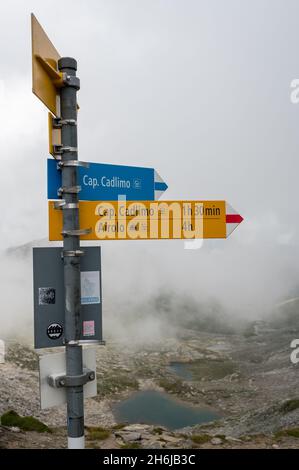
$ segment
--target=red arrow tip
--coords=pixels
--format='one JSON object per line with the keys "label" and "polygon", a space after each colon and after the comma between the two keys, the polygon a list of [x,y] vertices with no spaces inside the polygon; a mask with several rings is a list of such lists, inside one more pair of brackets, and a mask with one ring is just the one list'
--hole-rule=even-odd
{"label": "red arrow tip", "polygon": [[239,214],[227,214],[226,217],[226,223],[230,223],[239,224],[244,220],[242,216]]}

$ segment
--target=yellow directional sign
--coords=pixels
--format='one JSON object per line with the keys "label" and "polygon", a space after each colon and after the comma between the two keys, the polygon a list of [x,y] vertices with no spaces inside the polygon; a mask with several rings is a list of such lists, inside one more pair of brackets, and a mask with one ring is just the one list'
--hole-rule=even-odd
{"label": "yellow directional sign", "polygon": [[[80,216],[80,225],[82,229],[90,228],[91,232],[87,235],[81,236],[82,240],[132,240],[177,239],[210,238],[226,238],[243,219],[224,201],[120,201],[83,201],[79,202]],[[56,209],[53,201],[49,201],[49,241],[62,240],[62,211],[68,208]]]}
{"label": "yellow directional sign", "polygon": [[60,117],[60,99],[58,89],[63,84],[62,75],[58,70],[57,63],[60,56],[34,15],[31,13],[32,50],[32,91],[48,108],[56,117]]}

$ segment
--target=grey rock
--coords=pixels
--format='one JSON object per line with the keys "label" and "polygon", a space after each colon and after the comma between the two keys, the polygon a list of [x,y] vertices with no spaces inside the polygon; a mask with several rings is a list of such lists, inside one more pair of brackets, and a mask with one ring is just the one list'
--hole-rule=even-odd
{"label": "grey rock", "polygon": [[163,447],[162,443],[158,441],[148,441],[144,446],[143,444],[143,448],[148,449],[162,449]]}
{"label": "grey rock", "polygon": [[152,428],[152,426],[151,425],[141,424],[131,424],[133,425],[128,425],[123,428],[122,431],[123,432],[140,432],[145,431]]}
{"label": "grey rock", "polygon": [[119,433],[119,434],[125,442],[131,442],[140,441],[142,438],[141,433],[135,432],[131,432],[125,433],[127,432],[121,432],[123,433]]}
{"label": "grey rock", "polygon": [[171,436],[163,434],[159,437],[161,438],[165,441],[169,443],[177,443],[181,441],[182,439],[181,437]]}
{"label": "grey rock", "polygon": [[222,444],[222,439],[215,437],[216,438],[212,438],[210,442],[211,442],[212,445],[218,445]]}
{"label": "grey rock", "polygon": [[20,428],[18,427],[10,427],[10,429],[9,427],[10,431],[17,433],[21,432],[20,431]]}
{"label": "grey rock", "polygon": [[241,442],[243,441],[239,439],[231,436],[226,436],[226,437],[225,439],[230,442]]}

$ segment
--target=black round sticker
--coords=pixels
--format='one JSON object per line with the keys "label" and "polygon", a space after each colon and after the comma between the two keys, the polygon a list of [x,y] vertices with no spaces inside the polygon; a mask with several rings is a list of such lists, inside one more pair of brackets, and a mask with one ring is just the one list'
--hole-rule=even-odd
{"label": "black round sticker", "polygon": [[47,329],[47,335],[50,339],[54,340],[58,339],[62,336],[63,332],[63,328],[60,324],[56,323],[53,323],[49,325]]}

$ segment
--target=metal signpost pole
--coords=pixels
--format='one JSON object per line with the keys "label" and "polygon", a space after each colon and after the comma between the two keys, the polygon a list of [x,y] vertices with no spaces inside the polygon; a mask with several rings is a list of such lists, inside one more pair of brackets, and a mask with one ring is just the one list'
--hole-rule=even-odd
{"label": "metal signpost pole", "polygon": [[64,86],[60,89],[62,138],[61,159],[62,183],[61,192],[62,198],[66,203],[62,205],[63,217],[63,251],[65,298],[65,332],[66,354],[66,383],[60,385],[65,385],[67,393],[67,412],[68,448],[84,448],[84,419],[83,386],[81,378],[83,378],[82,347],[78,344],[81,331],[80,311],[81,307],[80,274],[80,242],[78,193],[80,189],[77,185],[77,162],[78,158],[77,145],[77,91],[80,87],[80,80],[76,77],[77,63],[74,58],[59,58],[58,65],[59,70],[65,74]]}

